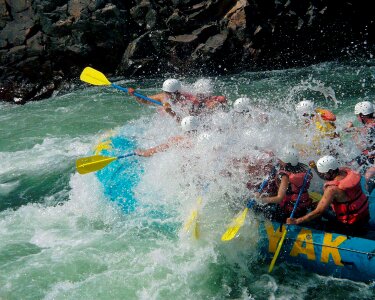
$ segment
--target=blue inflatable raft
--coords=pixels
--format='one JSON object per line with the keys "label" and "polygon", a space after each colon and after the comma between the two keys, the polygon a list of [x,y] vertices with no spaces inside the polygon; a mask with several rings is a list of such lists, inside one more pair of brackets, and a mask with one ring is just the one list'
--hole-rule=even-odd
{"label": "blue inflatable raft", "polygon": [[[287,237],[283,245],[282,250],[278,259],[278,263],[284,262],[304,267],[306,269],[320,274],[360,281],[368,282],[375,281],[375,240],[348,236],[340,234],[322,231],[306,227],[296,226],[289,226]],[[143,171],[143,167],[138,156],[133,156],[117,160],[96,173],[99,180],[103,186],[106,197],[120,206],[126,214],[135,210],[138,202],[133,189],[138,185]],[[277,222],[261,221],[259,225],[260,238],[258,244],[260,253],[264,255],[267,260],[271,260],[274,255],[278,242],[282,235],[285,226]],[[95,153],[110,156],[118,156],[134,151],[138,146],[133,139],[122,136],[113,136],[105,139],[97,145]],[[375,191],[369,196],[370,206],[371,224],[375,226]]]}
{"label": "blue inflatable raft", "polygon": [[[289,226],[287,235],[278,258],[278,263],[285,262],[299,266],[319,274],[358,281],[369,282],[375,281],[375,241],[371,235],[371,239],[355,237],[334,233],[322,231],[306,227],[298,226]],[[273,257],[278,243],[286,226],[279,223],[268,221],[260,222],[259,231],[260,232],[259,251],[264,254],[267,261],[271,261]],[[371,227],[374,228],[375,206],[375,191],[373,191],[369,198],[370,202]]]}
{"label": "blue inflatable raft", "polygon": [[[125,158],[116,160],[96,173],[96,175],[103,186],[106,197],[120,206],[125,213],[129,213],[135,210],[137,205],[137,199],[134,193],[134,189],[139,182],[143,169],[138,156],[132,156]],[[101,141],[97,146],[94,153],[108,156],[119,156],[134,151],[136,148],[136,142],[132,139],[122,136],[116,136],[112,137],[109,137]]]}

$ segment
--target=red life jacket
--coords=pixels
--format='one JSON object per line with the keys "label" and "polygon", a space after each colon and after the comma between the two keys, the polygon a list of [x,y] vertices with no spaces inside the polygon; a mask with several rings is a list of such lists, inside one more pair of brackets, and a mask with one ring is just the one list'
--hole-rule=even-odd
{"label": "red life jacket", "polygon": [[189,93],[181,93],[181,97],[177,100],[177,103],[181,104],[183,106],[190,105],[194,106],[198,106],[200,103],[200,102],[197,98],[197,97]]}
{"label": "red life jacket", "polygon": [[363,192],[361,186],[360,182],[361,176],[359,173],[352,170],[348,168],[340,168],[340,171],[346,172],[347,174],[343,179],[337,180],[329,181],[325,183],[324,188],[328,186],[337,186],[339,189],[344,191],[348,199],[348,202],[339,202],[335,201],[332,203],[332,207],[336,215],[337,220],[342,223],[347,224],[353,224],[357,222],[365,219],[369,217],[369,205],[367,197]]}
{"label": "red life jacket", "polygon": [[[284,170],[280,170],[278,175],[287,175],[289,179],[289,186],[286,194],[284,198],[281,202],[280,205],[283,209],[285,213],[289,214],[293,211],[294,205],[297,199],[303,184],[305,175],[306,175],[307,171],[295,173],[288,172]],[[303,192],[302,192],[300,200],[295,212],[295,218],[306,214],[307,210],[311,207],[312,201],[309,197],[308,193],[308,189],[310,185],[311,176],[308,178]]]}
{"label": "red life jacket", "polygon": [[227,100],[225,96],[209,96],[209,97],[205,99],[206,104],[208,102],[228,103],[227,102]]}

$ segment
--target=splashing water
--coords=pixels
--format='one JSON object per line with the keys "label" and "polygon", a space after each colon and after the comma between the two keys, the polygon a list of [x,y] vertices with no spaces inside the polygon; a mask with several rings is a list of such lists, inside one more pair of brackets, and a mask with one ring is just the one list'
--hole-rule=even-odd
{"label": "splashing water", "polygon": [[[250,299],[360,298],[369,300],[375,296],[371,285],[315,275],[300,268],[279,264],[272,275],[266,275],[267,267],[257,249],[258,234],[255,215],[250,211],[240,237],[229,243],[221,243],[220,238],[230,220],[252,194],[245,186],[250,183],[254,185],[264,178],[265,173],[261,165],[270,158],[263,150],[277,152],[286,145],[308,144],[312,135],[295,124],[301,124],[293,112],[295,104],[304,98],[314,100],[322,106],[333,110],[338,116],[338,129],[342,128],[347,120],[353,119],[353,105],[360,99],[373,99],[375,93],[373,76],[374,66],[368,63],[348,65],[329,63],[302,69],[249,73],[211,79],[215,88],[214,94],[225,94],[231,102],[243,95],[249,96],[253,102],[250,113],[243,115],[227,111],[220,111],[200,118],[201,126],[197,133],[189,136],[190,146],[178,145],[148,158],[142,158],[144,172],[135,190],[139,206],[135,213],[125,214],[104,196],[103,187],[94,174],[78,175],[74,170],[74,160],[79,157],[90,155],[96,144],[112,129],[114,134],[133,138],[143,150],[165,142],[171,137],[183,133],[173,120],[155,113],[153,108],[138,105],[128,96],[114,90],[92,88],[61,97],[19,106],[0,104],[0,210],[0,299],[10,299],[171,299],[223,299],[227,298]],[[197,202],[199,195],[204,199],[199,212],[200,238],[197,242],[180,230]],[[343,136],[343,146],[337,150],[343,162],[356,154],[350,138]],[[144,94],[155,93],[162,80],[147,80],[140,91]],[[184,86],[190,86],[195,82],[196,78],[183,78]],[[317,155],[303,157],[305,162]],[[314,184],[319,188],[322,183],[318,181]]]}

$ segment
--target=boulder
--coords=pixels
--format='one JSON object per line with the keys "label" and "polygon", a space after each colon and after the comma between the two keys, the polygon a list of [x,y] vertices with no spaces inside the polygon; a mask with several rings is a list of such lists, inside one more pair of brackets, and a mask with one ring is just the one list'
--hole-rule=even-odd
{"label": "boulder", "polygon": [[11,20],[10,15],[7,9],[5,0],[0,0],[0,30],[6,26],[7,22]]}
{"label": "boulder", "polygon": [[30,1],[28,0],[4,0],[11,9],[13,15],[14,14],[22,12],[30,8]]}
{"label": "boulder", "polygon": [[41,98],[51,94],[51,90],[70,85],[63,83],[77,78],[84,67],[90,65],[106,73],[116,71],[118,75],[139,75],[172,72],[193,74],[194,70],[210,72],[227,72],[292,67],[338,58],[353,51],[371,54],[375,37],[375,18],[366,3],[351,1],[334,2],[326,0],[315,1],[307,0],[274,1],[256,0],[99,0],[0,0],[0,98],[29,100]]}
{"label": "boulder", "polygon": [[130,72],[131,76],[145,74],[152,72],[157,64],[157,55],[154,51],[150,38],[151,32],[147,32],[136,39],[129,44],[123,56],[121,63],[116,72],[116,74],[120,75],[124,75]]}

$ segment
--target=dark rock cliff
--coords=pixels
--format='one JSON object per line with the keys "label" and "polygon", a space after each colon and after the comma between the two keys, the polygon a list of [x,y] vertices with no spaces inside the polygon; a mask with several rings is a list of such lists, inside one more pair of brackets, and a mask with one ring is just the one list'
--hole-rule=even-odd
{"label": "dark rock cliff", "polygon": [[106,73],[121,76],[145,76],[166,73],[222,73],[246,70],[272,69],[299,66],[339,58],[349,54],[371,53],[374,40],[375,15],[365,1],[303,0],[209,0],[205,1],[195,0],[0,0],[0,99],[22,103],[29,100],[37,100],[51,96],[54,90],[67,88],[67,83],[78,77],[84,66],[90,65]]}

